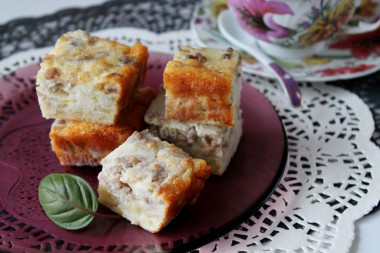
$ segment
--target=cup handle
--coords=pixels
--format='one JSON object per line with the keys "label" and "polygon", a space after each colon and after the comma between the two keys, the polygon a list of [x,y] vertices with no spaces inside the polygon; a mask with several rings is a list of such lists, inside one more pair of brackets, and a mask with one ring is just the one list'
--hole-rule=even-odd
{"label": "cup handle", "polygon": [[361,21],[359,22],[358,26],[352,27],[347,27],[343,29],[342,34],[350,35],[359,34],[370,32],[380,28],[380,17],[376,22],[373,23],[369,23]]}

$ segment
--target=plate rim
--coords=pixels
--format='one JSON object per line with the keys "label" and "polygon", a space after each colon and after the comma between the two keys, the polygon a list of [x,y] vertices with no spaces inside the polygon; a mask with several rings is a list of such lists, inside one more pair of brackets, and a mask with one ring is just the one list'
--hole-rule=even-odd
{"label": "plate rim", "polygon": [[246,85],[260,93],[270,105],[275,113],[277,118],[280,123],[283,136],[284,140],[284,149],[282,155],[280,164],[272,181],[268,186],[266,191],[261,195],[259,199],[237,217],[233,219],[221,227],[202,237],[188,243],[182,245],[170,252],[177,253],[184,252],[188,252],[206,245],[226,234],[230,232],[241,224],[259,210],[272,195],[278,187],[283,177],[286,170],[288,159],[289,149],[288,142],[288,138],[286,132],[285,127],[277,111],[271,102],[267,98],[251,85],[244,81]]}
{"label": "plate rim", "polygon": [[[283,150],[281,158],[279,167],[276,169],[276,173],[271,182],[267,185],[264,193],[260,195],[257,201],[251,204],[247,209],[242,212],[236,217],[227,222],[222,226],[216,229],[205,235],[190,241],[179,246],[173,249],[169,249],[170,252],[177,252],[190,251],[198,248],[210,243],[216,239],[231,231],[242,223],[259,210],[270,197],[277,188],[280,183],[285,171],[287,163],[288,157],[288,140],[285,128],[280,116],[278,112],[269,99],[262,94],[254,87],[247,82],[242,80],[243,85],[248,87],[256,92],[262,97],[263,97],[275,114],[276,119],[278,120],[281,126],[281,130],[283,138]],[[16,67],[12,72],[23,68],[27,68],[33,65],[40,64],[37,60],[36,62],[30,62],[22,66]],[[167,55],[170,55],[170,53],[160,52],[153,51],[152,53]],[[1,139],[10,133],[8,132],[3,136],[1,136]],[[46,47],[41,51],[45,52]],[[4,75],[9,75],[11,72]],[[15,95],[19,93],[13,94]]]}

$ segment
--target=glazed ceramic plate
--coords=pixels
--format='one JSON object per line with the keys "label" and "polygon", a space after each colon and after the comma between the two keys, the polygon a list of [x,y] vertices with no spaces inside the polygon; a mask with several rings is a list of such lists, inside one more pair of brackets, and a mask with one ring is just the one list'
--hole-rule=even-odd
{"label": "glazed ceramic plate", "polygon": [[[237,151],[230,164],[226,173],[222,177],[213,176],[209,179],[196,204],[185,208],[170,224],[159,233],[153,234],[131,224],[125,219],[110,220],[98,217],[86,228],[76,231],[64,230],[52,223],[45,214],[39,203],[37,191],[40,180],[50,173],[63,172],[76,174],[86,179],[96,190],[97,184],[97,176],[102,168],[96,167],[62,167],[51,148],[48,136],[52,120],[42,119],[35,91],[34,77],[39,68],[38,64],[31,64],[7,75],[0,79],[0,225],[7,234],[1,234],[2,240],[11,243],[7,245],[0,245],[0,250],[28,251],[34,249],[40,251],[113,251],[117,252],[150,251],[185,251],[197,248],[221,236],[240,224],[259,208],[275,189],[283,173],[287,156],[287,143],[282,124],[276,112],[263,95],[247,84],[243,85],[241,109],[242,107],[244,122],[243,136]],[[166,62],[173,56],[160,53],[150,53],[149,66],[145,84],[157,88],[162,82],[162,73]],[[98,212],[109,212],[104,206]]]}
{"label": "glazed ceramic plate", "polygon": [[[327,43],[325,50],[317,55],[301,59],[289,59],[271,58],[278,64],[284,68],[298,81],[329,81],[354,78],[370,74],[380,69],[380,46],[379,42],[380,34],[380,28],[377,32],[369,34],[364,38],[356,36],[338,38]],[[217,26],[217,17],[223,10],[228,9],[227,0],[203,0],[194,14],[191,24],[191,28],[199,45],[214,48],[224,49],[228,47],[233,47],[221,34]],[[243,51],[242,52],[243,60],[243,70],[249,73],[271,78],[275,78],[271,72],[267,68]],[[380,17],[380,3],[372,3],[376,6],[371,6],[372,11],[371,16]],[[372,21],[374,17],[366,17],[365,20]]]}

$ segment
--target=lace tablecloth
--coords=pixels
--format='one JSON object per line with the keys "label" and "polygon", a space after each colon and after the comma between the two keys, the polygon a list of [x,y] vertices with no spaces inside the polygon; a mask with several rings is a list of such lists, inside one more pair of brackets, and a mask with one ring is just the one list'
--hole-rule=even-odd
{"label": "lace tablecloth", "polygon": [[[241,225],[226,235],[198,249],[201,252],[316,252],[348,252],[354,236],[354,222],[373,209],[380,199],[380,147],[379,127],[380,123],[380,87],[375,85],[380,82],[380,72],[354,80],[326,83],[302,83],[301,88],[305,104],[300,108],[292,108],[276,81],[246,74],[243,78],[266,96],[278,112],[286,130],[289,146],[288,161],[283,178],[273,194],[261,208]],[[0,59],[13,55],[0,63],[0,75],[7,74],[20,67],[39,60],[47,51],[43,49],[30,51],[26,53],[14,54],[20,51],[52,45],[59,36],[68,30],[81,28],[92,32],[108,28],[97,35],[129,43],[141,39],[152,51],[173,52],[182,44],[194,44],[192,34],[188,31],[190,19],[195,6],[194,1],[111,1],[99,7],[93,7],[85,10],[75,9],[60,12],[55,15],[37,19],[14,21],[0,27]],[[108,29],[122,26],[129,26],[146,29],[161,35],[135,29]],[[8,227],[12,220],[0,222],[0,231]],[[0,116],[3,116],[5,97],[0,93],[0,103],[3,107]],[[0,236],[0,247],[4,246],[4,242]]]}

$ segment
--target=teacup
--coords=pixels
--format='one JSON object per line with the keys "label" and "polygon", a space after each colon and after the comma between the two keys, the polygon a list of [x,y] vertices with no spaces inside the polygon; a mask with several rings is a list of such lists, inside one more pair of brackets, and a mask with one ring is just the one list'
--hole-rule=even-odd
{"label": "teacup", "polygon": [[234,13],[237,20],[241,27],[251,35],[256,38],[261,48],[269,54],[276,56],[286,57],[303,57],[317,52],[323,50],[326,41],[341,33],[350,34],[354,34],[363,33],[372,30],[377,26],[376,24],[360,23],[359,27],[348,28],[346,25],[352,16],[355,10],[360,4],[361,0],[228,0],[230,10]]}

